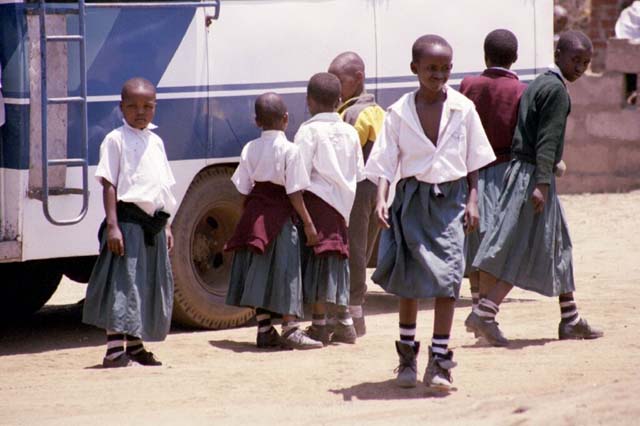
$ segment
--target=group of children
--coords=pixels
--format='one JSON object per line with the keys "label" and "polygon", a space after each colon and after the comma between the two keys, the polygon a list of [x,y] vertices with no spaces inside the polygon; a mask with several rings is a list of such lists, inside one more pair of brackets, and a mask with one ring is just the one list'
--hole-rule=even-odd
{"label": "group of children", "polygon": [[[276,93],[264,93],[255,101],[255,119],[262,136],[246,144],[231,182],[245,196],[243,214],[226,249],[234,252],[227,304],[255,308],[258,325],[257,346],[297,349],[321,348],[332,342],[353,343],[366,332],[363,304],[366,290],[366,265],[381,227],[378,260],[372,279],[388,292],[399,296],[398,386],[416,387],[419,343],[416,339],[418,299],[435,298],[433,331],[423,383],[429,388],[444,391],[454,390],[451,370],[456,366],[449,344],[455,306],[465,269],[470,279],[474,307],[465,321],[466,328],[496,347],[509,345],[495,319],[500,304],[513,286],[560,298],[559,339],[588,339],[603,336],[579,316],[575,302],[570,236],[556,192],[554,174],[561,175],[564,131],[571,105],[565,84],[579,78],[589,65],[593,47],[586,35],[572,30],[561,35],[555,51],[555,64],[526,87],[509,68],[517,59],[517,40],[509,30],[494,30],[486,37],[484,46],[487,69],[479,76],[464,78],[459,92],[447,85],[452,68],[453,48],[438,35],[424,35],[413,43],[411,70],[417,77],[420,88],[404,95],[384,112],[364,89],[364,62],[355,52],[345,52],[334,59],[326,72],[315,74],[307,85],[307,105],[312,117],[300,126],[292,144],[283,134],[288,124],[287,106]],[[173,287],[167,253],[173,243],[166,213],[176,203],[168,189],[174,181],[160,139],[150,130],[155,104],[155,88],[146,80],[135,78],[124,84],[121,106],[126,124],[105,137],[96,176],[104,187],[105,222],[101,228],[101,252],[88,288],[83,320],[107,330],[107,353],[102,364],[106,367],[127,366],[133,361],[146,365],[161,364],[144,346],[142,340],[162,340],[168,331]],[[303,304],[312,306],[311,326],[302,330]],[[394,200],[388,205],[389,186],[397,180]],[[273,317],[282,317],[282,333],[272,326]]]}

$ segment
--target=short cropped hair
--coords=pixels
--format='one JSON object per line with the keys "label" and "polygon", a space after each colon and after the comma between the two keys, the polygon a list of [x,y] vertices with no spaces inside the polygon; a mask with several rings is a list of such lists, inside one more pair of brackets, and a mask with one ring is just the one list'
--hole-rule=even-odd
{"label": "short cropped hair", "polygon": [[511,31],[504,29],[496,29],[487,35],[484,42],[484,48],[485,56],[493,65],[500,66],[507,68],[511,66],[517,59],[518,43],[516,36]]}
{"label": "short cropped hair", "polygon": [[333,107],[340,101],[341,89],[341,85],[339,80],[335,75],[325,72],[314,74],[309,81],[307,88],[307,95],[314,100],[323,106],[328,107]]}
{"label": "short cropped hair", "polygon": [[255,112],[256,120],[263,126],[271,127],[276,125],[287,113],[287,109],[286,105],[280,96],[273,92],[268,92],[258,96],[255,102]]}
{"label": "short cropped hair", "polygon": [[130,92],[135,89],[142,88],[149,90],[155,95],[156,89],[154,85],[148,80],[144,78],[140,77],[135,77],[126,81],[123,86],[121,92],[121,99],[124,100]]}
{"label": "short cropped hair", "polygon": [[564,32],[560,35],[557,45],[555,49],[561,52],[578,48],[582,48],[593,51],[593,46],[591,41],[589,37],[581,31],[573,30],[568,31]]}
{"label": "short cropped hair", "polygon": [[412,61],[415,63],[419,62],[420,60],[425,54],[426,49],[431,46],[438,45],[444,47],[448,49],[452,52],[453,50],[451,46],[443,37],[433,34],[428,34],[420,37],[415,41],[412,47]]}

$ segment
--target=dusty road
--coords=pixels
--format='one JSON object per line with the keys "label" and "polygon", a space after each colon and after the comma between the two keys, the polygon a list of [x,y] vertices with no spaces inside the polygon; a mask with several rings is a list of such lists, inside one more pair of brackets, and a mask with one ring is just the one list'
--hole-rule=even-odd
{"label": "dusty road", "polygon": [[[640,423],[640,237],[640,192],[621,195],[572,196],[563,198],[572,233],[578,291],[577,302],[582,315],[605,330],[605,338],[589,342],[557,340],[558,302],[521,291],[514,291],[502,308],[500,324],[512,343],[508,349],[485,347],[465,332],[462,322],[471,308],[466,282],[453,327],[452,344],[459,367],[452,371],[459,391],[443,397],[431,395],[421,386],[410,391],[393,387],[393,370],[398,361],[392,343],[397,337],[396,300],[374,287],[368,295],[368,334],[353,346],[341,345],[308,352],[261,352],[254,347],[255,328],[215,331],[174,330],[164,343],[149,346],[165,363],[165,367],[106,370],[98,368],[104,351],[101,331],[80,324],[80,309],[72,304],[83,297],[84,287],[66,281],[45,309],[28,323],[0,329],[0,425],[218,425],[222,424],[341,425],[416,424],[507,425],[631,425]],[[418,338],[427,343],[431,332],[432,306],[425,302],[419,315]],[[426,351],[419,358],[420,379],[426,365]]]}

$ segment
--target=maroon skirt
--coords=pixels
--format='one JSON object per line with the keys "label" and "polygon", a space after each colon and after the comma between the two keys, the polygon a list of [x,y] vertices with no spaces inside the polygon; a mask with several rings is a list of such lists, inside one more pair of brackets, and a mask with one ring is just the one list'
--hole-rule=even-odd
{"label": "maroon skirt", "polygon": [[342,215],[329,204],[313,193],[307,191],[302,195],[306,206],[312,219],[319,237],[319,244],[313,247],[314,255],[340,255],[348,259],[349,255],[348,234],[347,225]]}

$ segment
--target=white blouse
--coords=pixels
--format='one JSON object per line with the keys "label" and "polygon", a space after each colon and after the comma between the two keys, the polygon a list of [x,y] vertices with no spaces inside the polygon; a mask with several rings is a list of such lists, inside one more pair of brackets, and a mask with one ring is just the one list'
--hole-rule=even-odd
{"label": "white blouse", "polygon": [[423,182],[435,184],[456,180],[491,163],[496,158],[472,101],[446,85],[447,94],[442,113],[437,143],[436,145],[427,137],[419,121],[415,103],[416,92],[407,93],[388,108],[381,133],[373,148],[366,166],[366,177],[377,184],[380,176],[393,183],[397,171],[400,178],[414,177]]}
{"label": "white blouse", "polygon": [[246,195],[250,193],[256,182],[271,182],[285,187],[286,193],[290,194],[307,188],[309,184],[309,177],[297,146],[290,142],[282,131],[274,130],[268,130],[262,132],[260,137],[247,143],[242,150],[240,162],[231,179],[239,192]]}
{"label": "white blouse", "polygon": [[348,221],[355,197],[357,182],[364,179],[364,163],[360,141],[357,131],[350,125],[342,121],[338,113],[319,113],[301,125],[294,139],[295,144],[299,146],[305,166],[310,174],[310,184],[307,190],[315,194],[334,208]]}
{"label": "white blouse", "polygon": [[158,210],[163,210],[173,215],[176,204],[176,200],[171,192],[170,187],[176,183],[165,153],[164,146],[161,138],[150,130],[158,127],[152,124],[143,130],[133,128],[124,121],[124,125],[110,132],[103,141],[100,148],[100,158],[95,175],[99,182],[104,178],[117,188],[117,200],[127,202],[134,203],[151,216]]}

